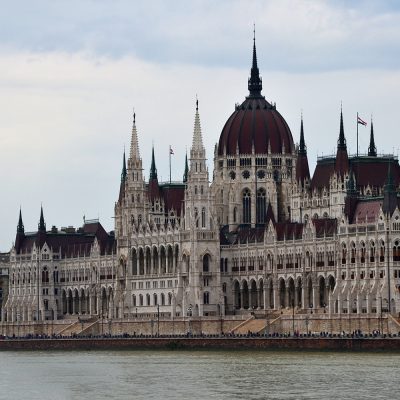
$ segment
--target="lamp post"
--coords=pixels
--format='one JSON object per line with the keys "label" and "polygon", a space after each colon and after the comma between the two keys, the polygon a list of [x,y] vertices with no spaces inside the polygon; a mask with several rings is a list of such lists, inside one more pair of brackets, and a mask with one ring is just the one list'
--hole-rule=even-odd
{"label": "lamp post", "polygon": [[159,326],[160,318],[160,314],[159,305],[157,305],[157,335],[159,338],[160,332]]}
{"label": "lamp post", "polygon": [[192,306],[190,305],[187,310],[188,314],[188,332],[190,336],[191,334],[191,319],[190,319],[192,311]]}
{"label": "lamp post", "polygon": [[295,336],[295,329],[294,314],[294,298],[292,301],[292,326],[293,336]]}
{"label": "lamp post", "polygon": [[381,336],[383,335],[383,312],[382,308],[383,306],[382,301],[382,297],[380,297],[380,328],[379,328]]}

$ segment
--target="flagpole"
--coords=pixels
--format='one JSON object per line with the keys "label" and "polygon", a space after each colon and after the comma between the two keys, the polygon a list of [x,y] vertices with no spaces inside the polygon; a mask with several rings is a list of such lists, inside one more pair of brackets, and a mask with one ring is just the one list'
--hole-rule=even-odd
{"label": "flagpole", "polygon": [[358,119],[359,121],[358,111],[357,114],[357,118],[356,122],[357,126],[357,159],[358,157],[358,124],[359,126]]}
{"label": "flagpole", "polygon": [[169,146],[169,179],[171,185],[171,146]]}

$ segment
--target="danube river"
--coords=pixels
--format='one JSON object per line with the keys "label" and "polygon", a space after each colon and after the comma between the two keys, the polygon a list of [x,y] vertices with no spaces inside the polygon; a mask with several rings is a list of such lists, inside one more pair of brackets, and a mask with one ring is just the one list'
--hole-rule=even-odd
{"label": "danube river", "polygon": [[400,381],[400,354],[334,353],[324,352],[220,351],[123,351],[60,352],[23,351],[11,352],[5,351],[0,353],[0,399],[24,400],[102,399],[316,399],[375,399],[399,399]]}

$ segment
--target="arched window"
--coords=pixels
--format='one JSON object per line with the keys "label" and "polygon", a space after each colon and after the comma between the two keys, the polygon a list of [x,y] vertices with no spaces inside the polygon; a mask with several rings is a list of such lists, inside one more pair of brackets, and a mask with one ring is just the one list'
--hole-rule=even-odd
{"label": "arched window", "polygon": [[354,264],[356,260],[356,247],[354,242],[352,242],[351,245],[351,263]]}
{"label": "arched window", "polygon": [[393,261],[400,261],[400,244],[398,240],[397,239],[394,243],[393,250]]}
{"label": "arched window", "polygon": [[141,293],[139,296],[139,306],[143,306],[143,296]]}
{"label": "arched window", "polygon": [[168,305],[172,305],[172,293],[168,293]]}
{"label": "arched window", "polygon": [[146,296],[146,300],[147,304],[145,305],[150,306],[151,304],[151,299],[150,294],[147,294]]}
{"label": "arched window", "polygon": [[153,295],[154,305],[158,305],[158,301],[157,294],[154,293]]}
{"label": "arched window", "polygon": [[256,223],[258,224],[262,224],[266,222],[266,193],[265,189],[261,188],[257,191],[257,214]]}
{"label": "arched window", "polygon": [[366,247],[364,242],[361,242],[361,246],[360,250],[361,254],[361,258],[360,259],[361,263],[365,263],[366,255]]}
{"label": "arched window", "polygon": [[209,272],[210,266],[210,256],[209,254],[205,254],[203,257],[203,272]]}
{"label": "arched window", "polygon": [[165,296],[163,292],[161,295],[161,305],[164,306],[165,304]]}
{"label": "arched window", "polygon": [[198,229],[199,225],[199,219],[198,210],[199,209],[195,208],[194,213],[196,226]]}
{"label": "arched window", "polygon": [[346,264],[347,253],[346,244],[344,243],[342,243],[342,264]]}
{"label": "arched window", "polygon": [[242,201],[243,199],[243,222],[244,224],[248,224],[251,223],[251,194],[249,189],[245,189],[243,192]]}
{"label": "arched window", "polygon": [[135,308],[137,304],[136,301],[136,295],[132,295],[132,303]]}
{"label": "arched window", "polygon": [[44,267],[42,271],[42,283],[48,283],[49,281],[49,273],[47,267]]}
{"label": "arched window", "polygon": [[210,301],[210,297],[209,292],[204,292],[203,295],[203,304],[209,304]]}
{"label": "arched window", "polygon": [[375,243],[376,242],[372,241],[370,243],[370,262],[375,262]]}
{"label": "arched window", "polygon": [[238,208],[234,207],[233,212],[233,222],[236,223],[237,219],[237,209]]}
{"label": "arched window", "polygon": [[385,260],[385,244],[383,240],[380,243],[380,255],[379,260],[380,262],[384,262]]}
{"label": "arched window", "polygon": [[204,228],[205,228],[206,220],[206,212],[204,207],[203,206],[201,213],[201,227]]}

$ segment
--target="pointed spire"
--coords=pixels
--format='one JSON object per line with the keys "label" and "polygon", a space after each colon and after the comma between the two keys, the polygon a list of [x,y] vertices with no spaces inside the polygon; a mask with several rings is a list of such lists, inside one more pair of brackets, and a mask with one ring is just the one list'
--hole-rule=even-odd
{"label": "pointed spire", "polygon": [[304,188],[305,180],[309,181],[310,179],[309,165],[308,163],[307,150],[304,137],[303,116],[302,114],[301,116],[300,139],[300,141],[297,159],[296,166],[296,179],[299,184]]}
{"label": "pointed spire", "polygon": [[338,149],[346,149],[347,151],[346,141],[344,133],[343,116],[342,110],[342,106],[341,104],[340,121],[340,129],[338,143]]}
{"label": "pointed spire", "polygon": [[126,180],[127,172],[126,163],[125,150],[124,148],[123,159],[123,164],[121,176],[121,183],[125,181]]}
{"label": "pointed spire", "polygon": [[368,150],[368,156],[376,157],[377,155],[377,151],[376,146],[374,140],[373,122],[371,118],[371,127],[370,138],[370,142]]}
{"label": "pointed spire", "polygon": [[185,166],[183,178],[183,182],[186,183],[188,179],[188,174],[189,170],[187,154],[186,152],[185,157]]}
{"label": "pointed spire", "polygon": [[259,97],[261,96],[262,84],[262,80],[259,74],[259,71],[257,63],[257,59],[255,39],[255,24],[254,27],[253,34],[254,32],[253,41],[253,54],[251,72],[250,77],[248,80],[248,88],[251,97]]}
{"label": "pointed spire", "polygon": [[21,207],[20,208],[19,215],[19,219],[17,229],[17,233],[22,233],[23,235],[24,231],[24,227],[22,218],[22,214]]}
{"label": "pointed spire", "polygon": [[300,137],[299,150],[299,154],[306,154],[307,152],[306,146],[305,143],[304,135],[303,120],[303,115],[301,115],[301,120]]}
{"label": "pointed spire", "polygon": [[157,171],[155,163],[154,149],[154,145],[152,148],[152,156],[150,172],[150,180],[157,179]]}
{"label": "pointed spire", "polygon": [[38,226],[38,231],[44,232],[42,231],[46,232],[46,225],[44,220],[43,209],[42,205],[41,204],[41,209],[40,218]]}
{"label": "pointed spire", "polygon": [[133,109],[133,120],[132,133],[131,140],[130,155],[130,159],[133,160],[139,160],[140,158],[139,146],[137,133],[136,124],[136,115]]}
{"label": "pointed spire", "polygon": [[194,129],[192,145],[192,150],[199,151],[203,151],[204,149],[201,130],[200,119],[198,109],[198,100],[196,95],[196,109],[195,118]]}

